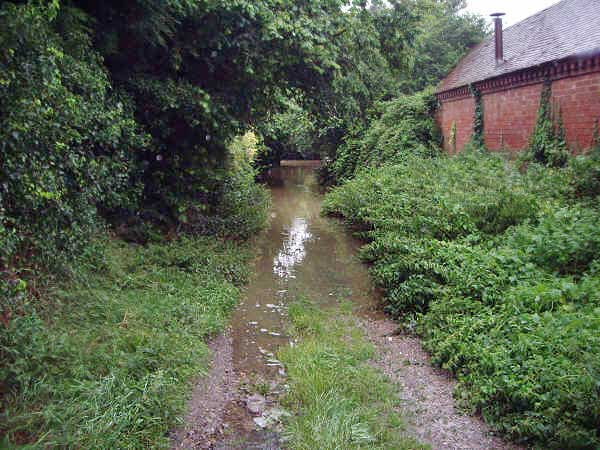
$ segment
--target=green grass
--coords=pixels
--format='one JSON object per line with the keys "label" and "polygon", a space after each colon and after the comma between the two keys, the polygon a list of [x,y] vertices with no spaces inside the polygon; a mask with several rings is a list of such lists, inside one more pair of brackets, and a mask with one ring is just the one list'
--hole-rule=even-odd
{"label": "green grass", "polygon": [[403,435],[404,424],[396,409],[399,402],[396,388],[378,371],[367,364],[375,351],[354,323],[349,309],[345,305],[325,312],[306,300],[300,300],[290,305],[289,314],[292,324],[292,333],[300,340],[297,345],[283,349],[279,355],[287,370],[290,389],[284,400],[284,405],[296,413],[286,420],[285,431],[288,447],[292,449],[337,449],[409,449],[426,448]]}
{"label": "green grass", "polygon": [[199,238],[139,247],[112,240],[101,242],[78,262],[71,282],[53,288],[45,298],[45,307],[40,300],[21,299],[8,328],[0,327],[0,349],[3,408],[0,425],[0,434],[6,434],[4,445],[27,444],[28,448],[168,448],[168,430],[175,426],[182,411],[194,377],[206,371],[208,350],[204,340],[222,329],[239,295],[238,285],[246,279],[250,252],[244,245],[207,238]]}

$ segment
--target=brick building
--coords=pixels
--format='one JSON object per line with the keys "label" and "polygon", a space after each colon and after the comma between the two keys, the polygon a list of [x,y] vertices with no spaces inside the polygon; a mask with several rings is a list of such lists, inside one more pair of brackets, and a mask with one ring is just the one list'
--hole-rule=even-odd
{"label": "brick building", "polygon": [[562,113],[569,145],[575,150],[591,147],[595,120],[600,119],[600,0],[564,0],[504,30],[500,15],[495,16],[495,33],[473,49],[441,83],[436,92],[440,105],[436,116],[444,137],[444,149],[449,152],[460,151],[472,136],[476,101],[473,92],[481,93],[484,124],[484,142],[489,149],[517,151],[525,148],[534,129],[542,89],[545,81],[551,82],[553,105],[558,106]]}

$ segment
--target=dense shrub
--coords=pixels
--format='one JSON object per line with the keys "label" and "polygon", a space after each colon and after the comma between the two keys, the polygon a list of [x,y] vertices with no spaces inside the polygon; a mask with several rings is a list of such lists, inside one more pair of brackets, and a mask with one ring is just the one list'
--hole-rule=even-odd
{"label": "dense shrub", "polygon": [[372,274],[377,284],[384,288],[387,308],[394,316],[417,312],[416,327],[435,362],[456,374],[460,382],[457,394],[465,406],[479,412],[494,426],[517,439],[551,448],[596,448],[600,443],[597,431],[600,424],[600,364],[597,355],[600,350],[600,294],[600,209],[587,203],[573,203],[573,171],[544,168],[533,164],[523,176],[499,156],[472,152],[453,158],[406,157],[401,163],[362,171],[357,177],[332,191],[326,198],[325,212],[341,215],[369,241],[361,251],[362,258],[372,263]]}
{"label": "dense shrub", "polygon": [[422,319],[421,328],[427,349],[431,352],[434,361],[457,374],[461,384],[457,393],[466,406],[482,412],[483,416],[499,429],[516,438],[534,441],[550,448],[596,448],[598,444],[597,428],[600,420],[599,397],[597,387],[600,370],[597,355],[600,344],[598,329],[599,298],[597,293],[599,278],[585,279],[576,284],[570,279],[544,279],[540,277],[538,283],[523,283],[505,290],[503,301],[491,307],[468,297],[450,295],[432,303],[430,311]]}
{"label": "dense shrub", "polygon": [[528,191],[528,181],[521,176],[499,156],[476,153],[464,153],[456,158],[441,157],[432,159],[406,155],[399,164],[364,170],[360,176],[333,190],[326,198],[324,208],[325,212],[343,215],[352,224],[374,228],[375,233],[391,231],[398,234],[443,239],[450,239],[478,232],[493,234],[501,232],[510,226],[534,218],[539,207],[539,199]]}
{"label": "dense shrub", "polygon": [[226,173],[220,191],[221,197],[214,212],[207,217],[208,232],[223,236],[247,239],[262,229],[266,223],[269,204],[269,195],[265,187],[255,183],[256,171],[252,165],[250,156],[245,154],[245,150],[234,155],[232,165]]}
{"label": "dense shrub", "polygon": [[353,176],[356,171],[368,165],[376,166],[388,162],[400,161],[407,154],[433,155],[438,153],[439,135],[432,113],[436,104],[436,100],[432,90],[427,90],[411,96],[403,96],[379,105],[378,115],[370,124],[365,131],[354,137],[349,137],[343,145],[338,148],[335,161],[332,169],[337,179],[342,180]]}
{"label": "dense shrub", "polygon": [[155,211],[165,222],[176,223],[184,210],[190,207],[214,208],[219,202],[223,173],[228,163],[228,152],[224,139],[235,134],[238,126],[226,114],[223,108],[211,102],[209,94],[202,88],[189,82],[140,77],[127,82],[128,91],[136,98],[136,118],[152,136],[151,150],[139,155],[143,161],[144,207]]}
{"label": "dense shrub", "polygon": [[587,197],[594,198],[600,196],[600,141],[596,146],[592,148],[589,155],[580,155],[570,160],[569,167],[571,171],[571,181],[575,194],[580,197]]}
{"label": "dense shrub", "polygon": [[[0,8],[0,44],[2,51],[0,62],[0,171],[1,258],[4,266],[15,264],[15,258],[35,255],[38,261],[49,264],[59,257],[71,254],[85,243],[86,237],[98,224],[97,210],[133,206],[140,190],[135,181],[136,165],[132,155],[146,144],[127,108],[127,99],[111,91],[107,75],[102,66],[100,57],[91,49],[89,39],[85,32],[74,28],[65,40],[52,29],[50,20],[55,12],[50,8],[19,6],[4,2]],[[74,11],[71,20],[76,23],[80,18]]]}

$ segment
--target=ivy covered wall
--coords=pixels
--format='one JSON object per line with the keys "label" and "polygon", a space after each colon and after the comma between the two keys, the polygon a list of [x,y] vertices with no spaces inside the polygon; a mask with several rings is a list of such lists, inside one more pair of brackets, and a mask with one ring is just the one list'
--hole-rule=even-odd
{"label": "ivy covered wall", "polygon": [[[483,111],[483,142],[489,150],[518,152],[527,148],[534,130],[544,81],[537,83],[492,91],[481,89],[481,103]],[[567,145],[572,152],[578,153],[592,146],[594,122],[600,118],[600,70],[598,71],[552,81],[550,102],[554,109],[560,110],[565,130]],[[469,142],[475,131],[476,96],[471,91],[468,96],[456,97],[440,101],[437,118],[444,137],[444,150],[450,153],[461,150]],[[453,123],[457,129],[453,133]]]}

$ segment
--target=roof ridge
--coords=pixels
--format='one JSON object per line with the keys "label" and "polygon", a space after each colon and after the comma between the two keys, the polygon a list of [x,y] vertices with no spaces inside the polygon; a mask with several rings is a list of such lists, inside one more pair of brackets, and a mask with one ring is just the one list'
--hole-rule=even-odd
{"label": "roof ridge", "polygon": [[600,0],[561,0],[509,27],[504,30],[504,40],[505,60],[500,64],[496,63],[493,35],[485,38],[466,55],[439,85],[437,92],[443,92],[477,82],[547,63],[581,55],[593,56],[600,52],[600,15],[598,11]]}

